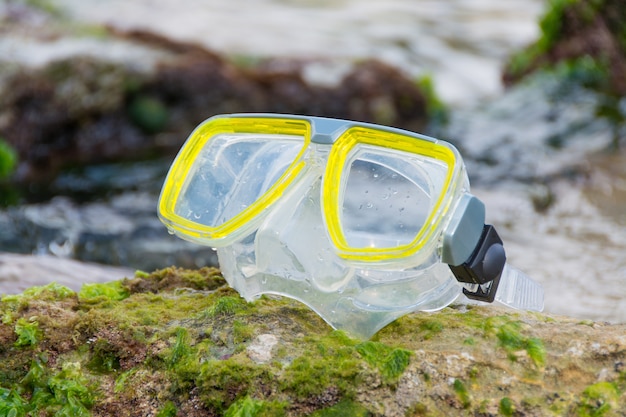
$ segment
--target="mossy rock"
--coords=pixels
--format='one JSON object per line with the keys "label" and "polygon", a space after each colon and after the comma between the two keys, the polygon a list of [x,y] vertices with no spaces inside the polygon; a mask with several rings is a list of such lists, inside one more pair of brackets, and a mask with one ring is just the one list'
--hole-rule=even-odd
{"label": "mossy rock", "polygon": [[550,68],[556,68],[564,74],[601,89],[621,96],[626,95],[626,33],[626,4],[621,0],[549,0],[546,12],[539,21],[541,32],[539,39],[527,48],[513,55],[505,69],[503,77],[506,83],[512,83],[535,71]]}
{"label": "mossy rock", "polygon": [[507,416],[614,415],[626,408],[626,325],[610,325],[489,307],[457,306],[434,313],[414,313],[395,321],[366,342],[332,329],[304,305],[286,298],[266,296],[248,304],[226,285],[218,269],[189,270],[169,268],[151,273],[137,273],[133,279],[85,286],[78,294],[57,284],[32,288],[19,295],[4,296],[0,305],[0,415],[147,416],[402,416],[503,415]]}

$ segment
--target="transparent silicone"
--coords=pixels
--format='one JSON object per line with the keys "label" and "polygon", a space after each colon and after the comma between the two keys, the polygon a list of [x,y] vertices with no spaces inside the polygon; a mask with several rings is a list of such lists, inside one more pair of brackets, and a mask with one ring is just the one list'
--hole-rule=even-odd
{"label": "transparent silicone", "polygon": [[542,286],[534,281],[521,271],[505,263],[505,265],[496,294],[495,301],[510,307],[523,310],[542,311],[544,306],[544,295]]}
{"label": "transparent silicone", "polygon": [[[436,238],[426,248],[427,256],[407,267],[408,259],[399,259],[395,262],[373,263],[367,266],[352,263],[340,257],[328,236],[321,200],[324,169],[330,145],[314,144],[307,154],[306,167],[273,207],[255,231],[234,244],[216,249],[221,269],[228,282],[246,299],[251,300],[264,293],[278,294],[296,299],[308,305],[333,327],[345,330],[357,337],[368,338],[388,323],[409,312],[419,310],[435,310],[445,307],[457,297],[461,288],[453,277],[448,266],[440,262]],[[358,174],[358,178],[364,181],[358,185],[358,196],[372,196],[363,200],[364,205],[360,210],[367,210],[367,204],[379,205],[388,203],[389,198],[378,183]],[[413,192],[417,186],[415,178],[404,177],[400,174],[408,169],[404,160],[397,155],[385,161],[386,169]],[[422,207],[410,204],[402,206],[409,216],[425,217]],[[382,229],[377,231],[369,227],[361,229],[377,236],[384,234]],[[336,185],[346,190],[355,185],[353,177],[346,184]],[[392,224],[398,216],[389,211]],[[382,239],[378,242],[387,246],[389,241]],[[421,225],[413,227],[414,235]],[[350,196],[346,201],[356,204]],[[347,229],[355,227],[351,222]]]}

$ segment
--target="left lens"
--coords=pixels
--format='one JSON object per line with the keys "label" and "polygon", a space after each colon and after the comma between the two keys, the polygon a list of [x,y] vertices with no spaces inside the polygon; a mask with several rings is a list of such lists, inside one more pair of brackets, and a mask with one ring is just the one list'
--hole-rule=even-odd
{"label": "left lens", "polygon": [[296,158],[304,144],[302,138],[297,136],[270,134],[252,134],[242,133],[228,134],[218,134],[203,148],[196,158],[193,171],[189,173],[189,178],[180,192],[179,201],[174,211],[177,215],[204,226],[219,227],[241,213],[253,204],[277,182]]}
{"label": "left lens", "polygon": [[296,176],[302,166],[302,158],[310,140],[310,126],[307,121],[278,118],[238,117],[218,116],[199,126],[190,137],[177,157],[168,174],[159,202],[159,216],[170,229],[184,238],[213,246],[227,245],[252,230],[256,221],[280,195]]}

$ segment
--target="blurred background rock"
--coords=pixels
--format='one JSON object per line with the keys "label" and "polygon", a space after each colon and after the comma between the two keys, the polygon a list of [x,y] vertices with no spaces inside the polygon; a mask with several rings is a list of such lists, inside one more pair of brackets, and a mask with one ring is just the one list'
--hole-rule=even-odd
{"label": "blurred background rock", "polygon": [[496,224],[505,241],[510,261],[545,285],[547,311],[584,318],[626,322],[626,158],[624,148],[626,103],[623,79],[626,46],[623,25],[626,9],[618,0],[491,1],[447,0],[340,1],[258,1],[253,10],[245,2],[193,1],[182,10],[177,2],[75,0],[0,2],[0,204],[0,251],[47,256],[32,258],[33,262],[49,262],[49,256],[66,259],[66,272],[40,273],[45,267],[17,274],[12,266],[26,258],[0,257],[0,271],[12,270],[0,278],[1,292],[15,292],[49,278],[74,282],[75,289],[97,275],[72,273],[82,267],[71,260],[121,267],[107,272],[115,280],[135,269],[150,270],[174,264],[190,268],[217,264],[213,251],[169,236],[156,217],[156,201],[164,176],[178,148],[197,124],[213,114],[232,112],[277,112],[329,116],[386,124],[437,136],[458,145],[466,161],[474,192],[487,203],[488,220]]}

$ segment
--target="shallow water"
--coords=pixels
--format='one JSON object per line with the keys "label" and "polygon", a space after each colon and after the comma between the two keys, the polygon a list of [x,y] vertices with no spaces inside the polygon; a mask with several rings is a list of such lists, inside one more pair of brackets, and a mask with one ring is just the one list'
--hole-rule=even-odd
{"label": "shallow water", "polygon": [[[105,3],[97,0],[53,0],[80,21],[111,24],[123,28],[148,28],[177,39],[199,42],[219,52],[250,58],[284,56],[318,60],[308,67],[306,77],[321,83],[334,83],[352,60],[368,57],[376,57],[402,68],[410,75],[432,74],[438,91],[446,102],[467,108],[502,93],[499,77],[500,68],[507,55],[533,40],[538,34],[536,20],[543,8],[542,0],[391,0],[383,2],[372,0],[230,0],[188,0],[184,9],[176,0],[110,0]],[[551,176],[570,158],[587,173],[553,180],[550,184],[476,180],[472,190],[486,202],[488,220],[496,225],[505,242],[510,263],[542,283],[546,291],[546,312],[584,318],[626,322],[626,157],[624,151],[611,155],[589,146],[584,138],[570,149],[555,153],[556,171],[544,173]],[[526,153],[526,165],[517,164],[516,170],[503,165],[499,168],[506,174],[532,173],[535,155],[546,155],[543,128],[555,129],[547,123],[532,125],[532,114],[527,121],[518,117],[517,124],[537,129],[524,129],[524,134],[538,134],[532,141],[519,134],[506,144],[499,139],[485,147],[512,153],[527,151],[532,144],[534,154]],[[505,137],[507,120],[506,108],[500,108],[496,121],[505,129],[494,129],[493,120],[471,132],[475,136]],[[575,108],[561,121],[565,127],[558,134],[570,136],[571,122],[579,119]],[[478,176],[475,163],[469,163],[470,175]],[[601,123],[596,133],[607,135]]]}

